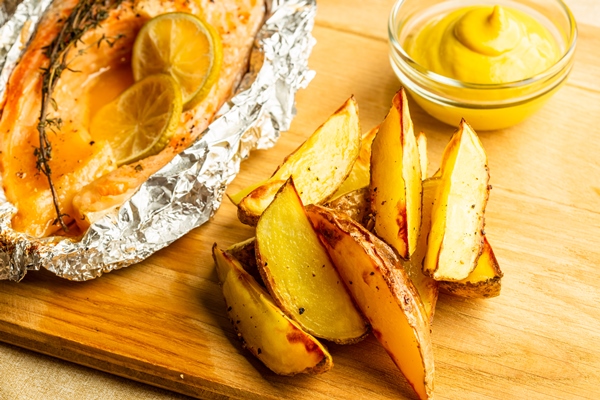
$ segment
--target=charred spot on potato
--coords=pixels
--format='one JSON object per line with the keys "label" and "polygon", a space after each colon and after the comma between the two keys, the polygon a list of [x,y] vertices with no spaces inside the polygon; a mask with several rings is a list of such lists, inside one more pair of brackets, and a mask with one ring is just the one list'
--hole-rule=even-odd
{"label": "charred spot on potato", "polygon": [[403,242],[408,243],[408,235],[407,224],[404,222],[407,221],[407,213],[406,206],[402,202],[398,202],[397,206],[398,212],[396,222],[399,229],[398,232],[398,238],[402,240]]}
{"label": "charred spot on potato", "polygon": [[369,272],[368,270],[364,270],[362,274],[362,279],[365,284],[369,285],[369,281],[372,279],[370,277],[374,276],[375,274],[373,271]]}
{"label": "charred spot on potato", "polygon": [[382,336],[380,331],[376,330],[377,329],[372,328],[372,332],[374,336],[375,336],[378,341],[381,341]]}
{"label": "charred spot on potato", "polygon": [[321,350],[317,345],[317,344],[310,340],[309,341],[307,337],[301,330],[295,329],[292,331],[287,333],[286,338],[291,343],[302,343],[305,347],[305,348],[308,353],[312,353],[323,354]]}
{"label": "charred spot on potato", "polygon": [[330,229],[326,228],[328,227],[322,224],[319,224],[316,229],[320,234],[321,237],[326,240],[328,244],[334,247],[336,243],[340,241],[341,237],[337,231]]}

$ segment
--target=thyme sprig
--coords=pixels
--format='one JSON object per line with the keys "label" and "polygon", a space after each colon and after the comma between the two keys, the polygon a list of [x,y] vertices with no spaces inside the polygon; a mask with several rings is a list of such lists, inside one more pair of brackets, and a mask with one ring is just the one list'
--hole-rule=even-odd
{"label": "thyme sprig", "polygon": [[[69,60],[70,49],[76,48],[79,43],[83,43],[82,38],[85,33],[98,27],[109,15],[110,10],[119,6],[122,0],[80,0],[75,6],[66,20],[60,31],[50,44],[42,49],[49,61],[48,66],[42,69],[41,109],[37,128],[39,136],[39,146],[34,151],[37,169],[46,176],[50,188],[57,217],[53,224],[59,224],[64,231],[69,232],[63,218],[69,216],[61,212],[58,195],[52,179],[52,173],[49,162],[52,158],[52,144],[48,137],[48,130],[55,133],[61,129],[62,121],[60,117],[50,118],[48,111],[50,106],[58,112],[58,105],[53,97],[53,93],[62,73],[66,70],[77,72],[69,67],[74,58],[84,53],[86,49],[81,49]],[[104,42],[112,47],[119,36],[112,38],[103,36],[91,45],[99,46]]]}

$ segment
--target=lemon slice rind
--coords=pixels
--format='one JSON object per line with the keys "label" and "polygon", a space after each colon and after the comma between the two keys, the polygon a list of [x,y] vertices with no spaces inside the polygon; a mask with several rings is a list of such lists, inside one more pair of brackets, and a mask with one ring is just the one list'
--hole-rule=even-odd
{"label": "lemon slice rind", "polygon": [[182,110],[182,99],[181,90],[178,84],[171,76],[164,74],[156,74],[145,78],[136,83],[126,90],[116,99],[99,110],[92,120],[90,127],[90,133],[95,141],[107,140],[113,149],[118,165],[128,164],[158,153],[168,144],[176,130]]}
{"label": "lemon slice rind", "polygon": [[159,73],[169,74],[178,82],[182,90],[183,109],[188,110],[194,107],[206,97],[218,79],[222,62],[222,45],[219,33],[210,24],[193,14],[177,12],[160,15],[146,22],[138,34],[133,48],[132,67],[134,77],[137,82],[147,76]]}

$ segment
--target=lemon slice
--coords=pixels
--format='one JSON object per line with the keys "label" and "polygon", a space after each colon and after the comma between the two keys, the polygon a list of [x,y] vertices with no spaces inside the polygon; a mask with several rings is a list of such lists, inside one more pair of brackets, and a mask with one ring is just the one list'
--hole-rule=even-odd
{"label": "lemon slice", "polygon": [[211,25],[192,14],[177,12],[160,15],[148,21],[139,32],[133,47],[132,66],[134,77],[137,82],[147,76],[159,73],[170,74],[181,86],[184,110],[191,109],[204,99],[218,78],[222,61],[222,44],[219,34]]}
{"label": "lemon slice", "polygon": [[165,147],[173,135],[178,124],[182,109],[182,100],[181,91],[176,81],[168,75],[158,74],[146,78],[136,83],[126,90],[116,99],[99,110],[93,118],[90,127],[90,132],[93,140],[98,141],[107,140],[112,147],[116,158],[119,165],[130,163],[157,153]]}

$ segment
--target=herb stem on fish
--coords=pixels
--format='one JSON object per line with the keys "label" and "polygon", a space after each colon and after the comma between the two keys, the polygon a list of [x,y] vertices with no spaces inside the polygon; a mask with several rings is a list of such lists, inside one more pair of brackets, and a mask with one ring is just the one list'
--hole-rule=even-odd
{"label": "herb stem on fish", "polygon": [[[37,169],[47,177],[57,217],[53,224],[59,224],[64,231],[68,233],[68,228],[63,219],[69,215],[61,213],[58,194],[52,180],[52,173],[49,162],[52,158],[52,145],[47,133],[49,131],[55,132],[61,130],[62,122],[61,117],[49,118],[48,109],[49,105],[57,112],[59,107],[52,96],[57,83],[63,71],[68,70],[75,72],[69,68],[68,52],[82,41],[83,35],[90,30],[97,28],[109,15],[110,10],[119,6],[122,0],[80,0],[66,19],[62,28],[58,34],[48,46],[43,48],[44,54],[49,60],[48,66],[42,69],[42,89],[40,117],[37,127],[39,135],[39,146],[34,151]],[[104,41],[111,47],[121,36],[110,38],[103,35],[95,44],[99,47]],[[84,53],[86,49],[81,49],[73,56],[76,57]]]}

